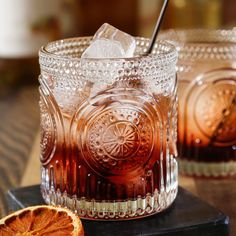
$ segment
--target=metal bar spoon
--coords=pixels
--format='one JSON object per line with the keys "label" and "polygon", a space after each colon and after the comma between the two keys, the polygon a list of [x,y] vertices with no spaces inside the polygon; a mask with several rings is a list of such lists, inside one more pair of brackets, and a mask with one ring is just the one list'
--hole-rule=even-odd
{"label": "metal bar spoon", "polygon": [[164,16],[165,13],[168,5],[169,0],[164,0],[164,2],[160,12],[160,14],[157,20],[152,36],[149,47],[148,48],[146,52],[145,51],[145,55],[150,54],[152,51],[156,41],[157,36],[160,30],[161,24],[163,20]]}

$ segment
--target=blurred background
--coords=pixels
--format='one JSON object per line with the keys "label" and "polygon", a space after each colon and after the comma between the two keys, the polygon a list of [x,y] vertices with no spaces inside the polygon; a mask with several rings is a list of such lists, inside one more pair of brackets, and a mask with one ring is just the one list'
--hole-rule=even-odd
{"label": "blurred background", "polygon": [[[159,0],[47,0],[0,0],[0,115],[1,119],[0,127],[0,215],[6,213],[6,201],[4,195],[8,189],[33,182],[34,176],[26,173],[35,166],[35,160],[39,161],[38,152],[39,146],[38,129],[39,131],[38,86],[37,78],[39,74],[38,55],[38,49],[44,44],[53,40],[70,37],[92,35],[105,21],[130,34],[137,36],[150,37],[160,10],[163,1]],[[174,28],[230,28],[236,26],[236,0],[171,0],[162,26],[163,29]],[[35,175],[39,175],[39,171],[35,171]]]}
{"label": "blurred background", "polygon": [[[98,1],[90,0],[83,0],[75,2],[78,10],[77,21],[79,24],[77,28],[78,29],[77,34],[88,35],[92,34],[102,23],[106,21],[131,34],[144,36],[146,37],[150,37],[159,11],[163,1],[159,0],[127,0],[129,1],[121,0],[110,1],[102,0]],[[211,28],[227,27],[234,26],[236,21],[236,16],[235,12],[236,8],[236,0],[171,0],[169,3],[168,10],[163,23],[163,29],[170,28],[194,28],[198,27]]]}
{"label": "blurred background", "polygon": [[[20,0],[16,1],[12,0],[0,0],[0,27],[1,31],[0,36],[0,96],[5,93],[8,88],[16,87],[23,84],[36,84],[39,71],[37,59],[37,52],[40,46],[51,40],[68,37],[93,35],[100,25],[107,22],[124,31],[133,35],[139,36],[150,37],[162,3],[162,0],[115,0],[111,1],[107,0],[43,0],[39,1],[33,0]],[[236,0],[171,0],[162,27],[163,29],[174,28],[227,28],[236,26]]]}
{"label": "blurred background", "polygon": [[[163,0],[115,0],[111,1],[107,0],[43,0],[39,1],[35,0],[0,0],[0,27],[1,31],[0,36],[0,95],[4,93],[9,86],[10,88],[24,84],[36,84],[39,71],[37,59],[37,52],[40,46],[51,40],[62,38],[93,35],[105,21],[128,33],[137,36],[150,37]],[[163,29],[174,28],[227,28],[236,26],[236,0],[171,0],[162,26]]]}

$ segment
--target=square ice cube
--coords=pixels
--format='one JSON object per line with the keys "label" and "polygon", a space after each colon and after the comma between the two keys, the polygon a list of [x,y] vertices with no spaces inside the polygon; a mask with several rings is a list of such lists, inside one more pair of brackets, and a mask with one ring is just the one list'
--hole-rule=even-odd
{"label": "square ice cube", "polygon": [[121,31],[114,27],[106,23],[104,23],[98,30],[95,34],[90,45],[84,52],[82,55],[82,58],[110,58],[129,57],[133,57],[136,45],[135,38],[130,35],[126,33]]}

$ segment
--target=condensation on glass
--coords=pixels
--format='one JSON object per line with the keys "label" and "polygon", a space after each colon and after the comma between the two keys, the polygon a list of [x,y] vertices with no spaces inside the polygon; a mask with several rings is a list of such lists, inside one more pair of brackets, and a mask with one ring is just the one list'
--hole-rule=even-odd
{"label": "condensation on glass", "polygon": [[236,31],[232,30],[189,30],[185,31],[170,31],[164,34],[164,38],[168,38],[176,41],[179,48],[178,76],[179,82],[179,118],[178,127],[179,157],[180,171],[185,174],[210,177],[219,177],[228,176],[236,174]]}
{"label": "condensation on glass", "polygon": [[[85,37],[52,42],[40,50],[40,58],[41,74],[39,78],[40,86],[41,140],[41,174],[42,178],[41,189],[43,197],[48,204],[67,206],[83,218],[92,219],[128,219],[142,217],[162,211],[168,207],[175,199],[177,192],[177,163],[175,159],[176,155],[177,120],[176,73],[177,52],[173,46],[164,42],[159,42],[156,46],[152,55],[122,59],[80,59],[81,54],[90,42],[91,38]],[[137,38],[137,47],[136,54],[139,55],[146,50],[148,43],[147,39]]]}

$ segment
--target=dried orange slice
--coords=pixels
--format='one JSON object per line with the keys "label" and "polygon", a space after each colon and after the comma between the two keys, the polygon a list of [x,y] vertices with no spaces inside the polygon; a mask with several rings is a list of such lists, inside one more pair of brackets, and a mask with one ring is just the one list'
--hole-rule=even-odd
{"label": "dried orange slice", "polygon": [[84,236],[83,226],[79,218],[73,213],[69,210],[61,207],[46,206],[42,206],[35,206],[26,208],[13,213],[0,220],[0,236],[35,236],[33,235],[42,236]]}

